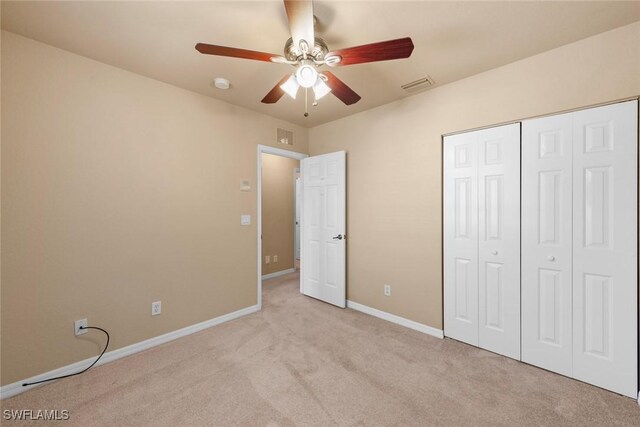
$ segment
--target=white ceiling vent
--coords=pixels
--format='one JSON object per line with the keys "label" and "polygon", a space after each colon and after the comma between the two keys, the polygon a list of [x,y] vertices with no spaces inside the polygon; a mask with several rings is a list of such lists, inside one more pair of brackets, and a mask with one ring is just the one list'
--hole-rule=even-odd
{"label": "white ceiling vent", "polygon": [[427,76],[409,83],[405,84],[400,87],[406,91],[411,92],[420,90],[428,88],[436,84],[431,77]]}
{"label": "white ceiling vent", "polygon": [[278,128],[277,131],[277,142],[287,145],[293,145],[293,132],[285,129]]}

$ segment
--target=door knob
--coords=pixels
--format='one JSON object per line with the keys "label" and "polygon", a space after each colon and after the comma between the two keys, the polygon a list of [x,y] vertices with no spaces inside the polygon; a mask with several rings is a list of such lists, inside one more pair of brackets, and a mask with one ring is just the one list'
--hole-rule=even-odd
{"label": "door knob", "polygon": [[549,255],[547,258],[548,260],[552,262],[555,261],[555,257],[553,255]]}
{"label": "door knob", "polygon": [[342,240],[343,238],[343,237],[340,233],[338,236],[334,236],[333,239]]}
{"label": "door knob", "polygon": [[493,250],[490,252],[494,255],[497,255],[498,253],[498,251],[497,250]]}

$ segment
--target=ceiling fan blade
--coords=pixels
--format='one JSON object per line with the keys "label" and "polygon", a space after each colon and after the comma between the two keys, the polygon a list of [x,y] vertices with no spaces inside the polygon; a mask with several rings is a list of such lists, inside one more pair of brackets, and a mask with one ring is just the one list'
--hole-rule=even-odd
{"label": "ceiling fan blade", "polygon": [[327,78],[326,84],[331,88],[331,92],[346,105],[351,105],[359,101],[362,98],[348,86],[329,71],[324,71],[323,73]]}
{"label": "ceiling fan blade", "polygon": [[277,102],[285,93],[280,86],[286,82],[292,74],[287,74],[281,79],[261,101],[263,103],[268,104],[272,104]]}
{"label": "ceiling fan blade", "polygon": [[404,38],[374,43],[339,50],[327,53],[324,57],[337,56],[341,57],[340,61],[334,64],[328,65],[348,65],[405,58],[410,56],[414,48],[411,38]]}
{"label": "ceiling fan blade", "polygon": [[200,43],[197,43],[195,47],[200,53],[204,54],[240,58],[271,62],[271,58],[278,57],[279,55],[230,47]]}
{"label": "ceiling fan blade", "polygon": [[289,23],[290,30],[295,46],[299,48],[301,40],[305,40],[309,46],[309,50],[313,50],[315,44],[314,27],[313,4],[312,0],[284,0],[285,7]]}

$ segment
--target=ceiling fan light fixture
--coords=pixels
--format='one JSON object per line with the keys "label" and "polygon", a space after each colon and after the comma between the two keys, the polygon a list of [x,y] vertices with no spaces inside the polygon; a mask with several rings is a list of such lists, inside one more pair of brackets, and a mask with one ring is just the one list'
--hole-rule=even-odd
{"label": "ceiling fan light fixture", "polygon": [[315,84],[318,79],[318,73],[314,66],[305,63],[300,66],[297,70],[295,75],[298,84],[305,88],[310,88]]}
{"label": "ceiling fan light fixture", "polygon": [[287,79],[288,80],[279,87],[288,95],[292,98],[295,99],[299,88],[300,86],[297,81],[296,76],[297,75],[293,74]]}
{"label": "ceiling fan light fixture", "polygon": [[323,81],[323,79],[319,77],[313,87],[315,98],[316,101],[323,97],[327,94],[331,92],[331,88]]}

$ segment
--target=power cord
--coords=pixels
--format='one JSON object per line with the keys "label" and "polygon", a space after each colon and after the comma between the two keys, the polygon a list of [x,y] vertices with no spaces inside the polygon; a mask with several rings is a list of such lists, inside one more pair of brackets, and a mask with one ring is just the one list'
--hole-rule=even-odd
{"label": "power cord", "polygon": [[101,353],[95,361],[89,366],[83,370],[76,373],[69,374],[67,375],[54,377],[34,382],[27,383],[23,383],[22,386],[28,386],[46,382],[69,377],[79,375],[87,371],[95,365],[99,361],[106,351],[108,347],[110,341],[110,337],[109,333],[105,330],[99,327],[86,326],[82,326],[78,329],[95,329],[101,331],[106,335],[107,339],[105,347]]}

